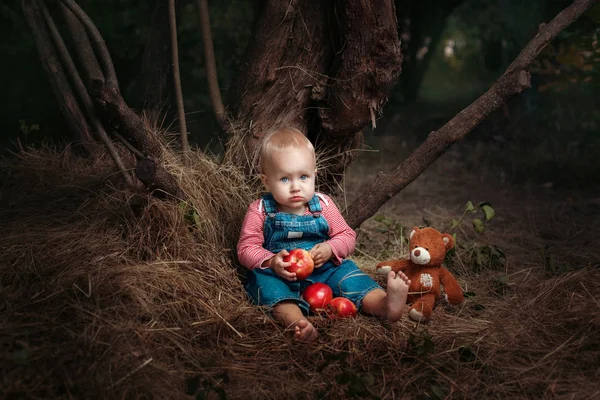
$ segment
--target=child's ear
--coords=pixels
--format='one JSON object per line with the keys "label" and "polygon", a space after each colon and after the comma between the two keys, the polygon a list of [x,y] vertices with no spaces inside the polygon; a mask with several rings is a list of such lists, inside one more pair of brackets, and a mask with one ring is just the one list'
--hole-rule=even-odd
{"label": "child's ear", "polygon": [[261,174],[260,176],[261,182],[262,182],[264,186],[268,188],[268,180],[266,175],[265,174]]}

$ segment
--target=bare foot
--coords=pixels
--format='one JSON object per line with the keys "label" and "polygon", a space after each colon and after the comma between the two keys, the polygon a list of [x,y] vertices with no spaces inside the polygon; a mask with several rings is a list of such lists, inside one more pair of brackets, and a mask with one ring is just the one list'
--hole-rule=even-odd
{"label": "bare foot", "polygon": [[300,319],[297,323],[294,329],[295,330],[294,335],[294,339],[301,342],[312,342],[318,338],[318,332],[314,326],[306,319]]}
{"label": "bare foot", "polygon": [[387,318],[390,322],[394,322],[400,319],[406,303],[409,287],[411,282],[403,272],[396,273],[391,270],[388,274],[387,285]]}

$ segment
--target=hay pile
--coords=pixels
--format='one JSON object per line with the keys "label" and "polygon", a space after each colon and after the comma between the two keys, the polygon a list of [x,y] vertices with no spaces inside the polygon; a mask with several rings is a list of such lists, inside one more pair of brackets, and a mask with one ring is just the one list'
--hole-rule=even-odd
{"label": "hay pile", "polygon": [[[314,317],[322,338],[314,345],[296,345],[289,334],[248,303],[234,261],[235,244],[246,207],[259,194],[236,168],[216,164],[210,157],[194,154],[191,168],[182,168],[173,154],[169,166],[189,197],[188,205],[165,202],[123,188],[110,159],[101,152],[88,159],[75,158],[68,149],[60,153],[44,149],[25,152],[2,165],[0,259],[0,324],[1,364],[0,398],[187,398],[195,394],[199,398],[418,398],[587,398],[600,393],[597,361],[600,357],[599,313],[600,277],[591,267],[544,280],[535,274],[514,273],[514,284],[499,289],[492,284],[497,271],[460,275],[461,282],[477,295],[458,308],[439,306],[431,323],[420,326],[408,320],[392,325],[363,315],[353,320],[335,321]],[[358,262],[370,271],[374,265],[373,259],[359,257]]]}

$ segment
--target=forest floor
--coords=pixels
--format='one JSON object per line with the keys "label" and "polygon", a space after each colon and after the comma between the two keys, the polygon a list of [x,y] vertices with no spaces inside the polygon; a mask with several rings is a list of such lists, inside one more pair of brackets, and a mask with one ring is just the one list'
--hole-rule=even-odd
{"label": "forest floor", "polygon": [[[488,201],[495,210],[495,217],[485,224],[485,233],[473,236],[472,229],[458,229],[472,240],[493,244],[504,250],[507,260],[507,268],[513,272],[528,268],[560,272],[600,264],[600,250],[597,245],[600,232],[600,179],[588,186],[574,185],[565,187],[550,181],[535,181],[540,171],[526,170],[521,172],[518,181],[511,179],[508,171],[514,169],[510,155],[502,162],[486,163],[486,155],[481,143],[459,142],[454,145],[419,177],[386,203],[378,213],[408,229],[416,225],[431,225],[441,231],[449,231],[452,219],[460,219],[468,200],[475,204]],[[366,150],[360,152],[348,171],[345,181],[345,198],[340,201],[342,207],[368,189],[379,171],[387,172],[401,163],[416,144],[415,139],[403,139],[397,134],[391,135],[370,136],[365,139]],[[387,233],[377,229],[377,223],[371,218],[359,228],[359,244],[367,247],[374,242],[381,243],[389,239]],[[480,168],[472,165],[474,160],[480,159]],[[557,177],[558,182],[569,178]],[[494,146],[493,141],[483,146]],[[481,214],[471,217],[481,218]]]}
{"label": "forest floor", "polygon": [[[322,334],[316,343],[299,346],[287,330],[274,324],[263,311],[249,303],[230,257],[247,205],[256,197],[239,171],[224,168],[198,153],[191,168],[175,168],[194,208],[141,196],[143,207],[133,201],[135,192],[119,186],[111,159],[103,153],[84,161],[67,151],[31,150],[2,165],[0,179],[0,248],[5,252],[0,264],[0,348],[0,398],[190,398],[182,393],[202,398],[259,399],[303,398],[458,399],[523,399],[592,398],[600,396],[597,361],[600,354],[600,277],[597,272],[600,201],[598,186],[569,184],[570,165],[556,180],[540,180],[543,171],[518,168],[536,162],[493,151],[494,141],[473,140],[459,142],[358,228],[358,246],[353,258],[369,274],[380,260],[405,257],[406,229],[429,224],[442,232],[456,233],[458,248],[447,264],[469,296],[461,306],[438,305],[427,324],[404,318],[393,325],[362,314],[353,319],[333,320],[316,315],[309,317]],[[366,146],[346,173],[344,196],[336,198],[341,208],[366,191],[379,171],[388,171],[404,159],[423,139],[391,124],[366,138]],[[495,210],[495,218],[484,222],[484,233],[476,233],[468,220],[482,213],[470,214],[453,230],[450,221],[461,218],[467,202],[489,202]]]}

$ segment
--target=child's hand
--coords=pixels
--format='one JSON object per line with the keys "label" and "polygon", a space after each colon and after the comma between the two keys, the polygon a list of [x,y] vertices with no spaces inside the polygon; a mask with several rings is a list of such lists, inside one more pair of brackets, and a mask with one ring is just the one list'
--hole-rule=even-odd
{"label": "child's hand", "polygon": [[274,271],[276,275],[288,281],[297,281],[296,273],[290,272],[284,269],[292,264],[289,262],[284,262],[282,259],[290,253],[287,250],[283,249],[272,258],[269,261],[269,267]]}
{"label": "child's hand", "polygon": [[316,268],[321,267],[325,263],[330,260],[333,254],[332,250],[329,244],[324,242],[316,245],[309,251],[313,259]]}

